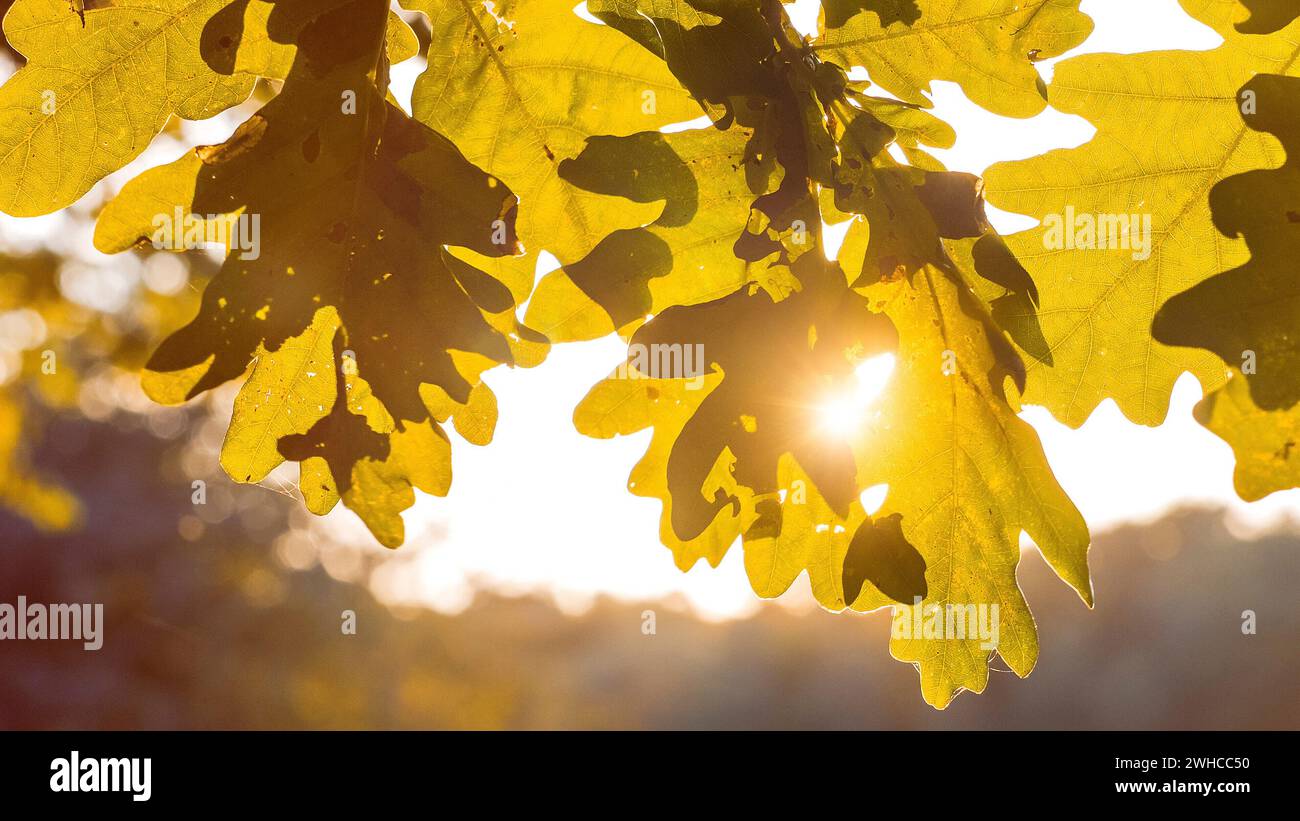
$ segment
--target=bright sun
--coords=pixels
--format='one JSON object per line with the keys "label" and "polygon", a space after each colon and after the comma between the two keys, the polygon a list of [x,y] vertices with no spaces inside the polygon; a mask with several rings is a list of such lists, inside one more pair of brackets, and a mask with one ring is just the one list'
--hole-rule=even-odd
{"label": "bright sun", "polygon": [[856,386],[854,390],[823,402],[817,409],[821,429],[831,435],[841,437],[851,436],[859,430],[869,409],[885,390],[894,369],[896,360],[892,353],[885,353],[864,360],[855,368]]}

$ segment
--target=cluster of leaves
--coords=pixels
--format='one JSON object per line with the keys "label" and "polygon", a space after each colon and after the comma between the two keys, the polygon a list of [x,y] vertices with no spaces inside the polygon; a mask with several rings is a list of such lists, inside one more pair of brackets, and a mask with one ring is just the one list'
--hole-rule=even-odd
{"label": "cluster of leaves", "polygon": [[[0,210],[26,216],[62,209],[139,154],[170,118],[202,119],[243,102],[261,79],[278,91],[221,146],[200,146],[128,183],[100,214],[94,243],[108,253],[147,244],[161,215],[201,224],[260,218],[262,253],[232,247],[193,320],[166,340],[148,362],[143,384],[158,402],[181,403],[227,381],[244,378],[221,459],[235,481],[258,482],[285,459],[299,462],[306,506],[323,514],[342,499],[386,545],[398,546],[415,488],[442,496],[451,484],[448,421],[470,443],[489,442],[498,408],[481,375],[496,365],[535,366],[551,344],[621,334],[636,351],[703,347],[707,373],[643,373],[641,356],[596,385],[574,411],[578,429],[595,437],[654,431],[628,487],[663,502],[661,537],[683,569],[703,558],[714,565],[739,540],[754,591],[777,597],[803,573],[827,609],[982,603],[1000,607],[999,656],[1022,677],[1037,660],[1036,626],[1015,580],[1022,533],[1089,605],[1088,528],[1051,473],[1035,432],[1017,416],[1023,399],[1076,426],[1107,396],[1137,422],[1162,422],[1174,378],[1189,369],[1212,391],[1197,414],[1239,451],[1238,485],[1248,498],[1300,483],[1300,460],[1288,460],[1300,420],[1295,298],[1281,267],[1296,238],[1294,161],[1300,23],[1268,2],[1182,0],[1186,10],[1225,36],[1217,51],[1086,56],[1061,62],[1047,87],[1034,64],[1079,46],[1093,26],[1073,0],[826,0],[815,39],[797,34],[778,0],[587,0],[584,20],[567,0],[402,0],[428,27],[427,63],[406,113],[387,91],[390,66],[420,51],[414,34],[383,0],[91,0],[17,0],[5,19],[5,38],[29,62],[0,89]],[[1088,145],[990,169],[986,180],[946,170],[927,149],[951,146],[955,132],[928,110],[931,81],[955,81],[972,101],[1005,117],[1030,117],[1051,105],[1089,119],[1099,131]],[[983,200],[1038,218],[1064,210],[1154,215],[1153,253],[1142,261],[1118,251],[1044,250],[1043,227],[1002,239],[983,216]],[[924,697],[937,706],[987,683],[991,651],[973,636],[894,637],[892,654],[919,667]],[[856,366],[885,353],[896,362],[886,393],[845,437],[818,430],[818,409],[853,392]],[[1224,376],[1246,348],[1258,353],[1259,374]],[[863,490],[888,485],[883,507],[864,509]],[[541,251],[560,261],[533,288]],[[822,235],[828,224],[845,234],[834,255]]]}

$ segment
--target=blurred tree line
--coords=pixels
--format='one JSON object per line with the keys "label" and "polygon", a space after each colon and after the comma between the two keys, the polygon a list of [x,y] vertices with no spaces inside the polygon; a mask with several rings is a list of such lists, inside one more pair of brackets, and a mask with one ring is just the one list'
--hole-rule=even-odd
{"label": "blurred tree line", "polygon": [[[263,488],[236,486],[212,476],[208,520],[195,527],[191,490],[177,467],[189,436],[164,437],[121,414],[97,423],[68,412],[50,420],[36,454],[39,469],[66,478],[84,507],[83,530],[48,534],[8,512],[0,513],[0,600],[103,602],[106,616],[104,649],[86,653],[78,642],[0,641],[0,728],[1300,728],[1297,590],[1299,535],[1284,530],[1247,541],[1233,537],[1215,510],[1183,510],[1154,523],[1099,535],[1092,551],[1099,608],[1090,612],[1031,554],[1020,570],[1043,635],[1043,658],[1029,680],[995,674],[985,695],[963,695],[943,714],[926,707],[916,695],[913,671],[884,654],[889,619],[881,613],[852,618],[767,604],[754,619],[706,623],[667,602],[632,604],[601,600],[585,615],[569,617],[544,600],[480,593],[468,609],[454,616],[423,610],[391,612],[362,585],[337,581],[318,565],[293,570],[271,543],[287,526],[294,503]],[[1257,611],[1258,635],[1242,635],[1241,612]],[[343,610],[357,613],[357,635],[341,632]],[[642,634],[642,611],[656,610],[656,633]]]}

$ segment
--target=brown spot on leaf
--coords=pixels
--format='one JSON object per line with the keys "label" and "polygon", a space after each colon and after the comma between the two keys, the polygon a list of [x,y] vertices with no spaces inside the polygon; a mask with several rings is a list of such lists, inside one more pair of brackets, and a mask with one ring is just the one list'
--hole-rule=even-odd
{"label": "brown spot on leaf", "polygon": [[305,159],[310,163],[314,163],[319,156],[321,147],[319,133],[318,131],[314,131],[302,142],[302,152]]}

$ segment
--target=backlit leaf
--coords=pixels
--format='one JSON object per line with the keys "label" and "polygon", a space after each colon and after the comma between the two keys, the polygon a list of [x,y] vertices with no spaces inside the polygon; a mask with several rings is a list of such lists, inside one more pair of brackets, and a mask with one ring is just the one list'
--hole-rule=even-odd
{"label": "backlit leaf", "polygon": [[1237,493],[1246,501],[1256,501],[1274,492],[1300,486],[1300,405],[1273,411],[1262,411],[1252,399],[1247,377],[1236,371],[1224,386],[1205,397],[1195,410],[1196,419],[1231,445],[1236,459],[1234,482]]}
{"label": "backlit leaf", "polygon": [[1090,143],[1023,161],[995,165],[986,174],[989,201],[1000,208],[1045,220],[1043,225],[1008,238],[1007,245],[1032,276],[1041,299],[1037,315],[1051,360],[1029,356],[1026,401],[1047,406],[1059,420],[1075,427],[1107,396],[1133,421],[1154,426],[1165,419],[1172,384],[1184,370],[1193,372],[1208,391],[1224,383],[1224,366],[1203,350],[1170,347],[1152,338],[1151,327],[1157,310],[1171,297],[1249,259],[1246,243],[1216,231],[1207,194],[1217,182],[1249,170],[1281,166],[1284,155],[1273,136],[1248,128],[1239,114],[1241,88],[1259,71],[1290,75],[1300,71],[1300,23],[1275,34],[1254,37],[1225,30],[1226,43],[1210,52],[1157,52],[1129,55],[1087,55],[1062,62],[1056,68],[1050,94],[1052,107],[1087,118],[1099,129]]}
{"label": "backlit leaf", "polygon": [[[29,60],[0,90],[0,172],[0,210],[21,217],[48,213],[76,201],[99,180],[141,154],[172,115],[193,120],[207,119],[247,98],[258,76],[283,77],[294,56],[293,40],[308,21],[343,5],[345,0],[283,0],[274,4],[260,0],[120,0],[88,6],[82,21],[65,0],[17,0],[4,19],[5,38]],[[412,42],[400,21],[393,17],[394,49],[399,57],[410,56]]]}
{"label": "backlit leaf", "polygon": [[520,213],[519,236],[529,252],[548,250],[563,262],[578,261],[612,230],[639,226],[655,219],[663,208],[658,202],[641,203],[588,192],[565,181],[560,165],[582,152],[587,136],[626,135],[697,117],[701,112],[659,60],[611,28],[580,19],[568,0],[509,0],[491,5],[473,0],[406,0],[404,7],[427,14],[432,31],[429,66],[416,85],[412,100],[415,117],[450,138],[470,161],[501,180],[534,205]]}
{"label": "backlit leaf", "polygon": [[876,3],[859,0],[827,0],[823,8],[825,31],[813,46],[820,57],[846,67],[865,66],[873,81],[906,102],[927,105],[931,80],[958,82],[968,97],[991,111],[1008,116],[1026,117],[1038,113],[1046,106],[1046,95],[1034,62],[1062,54],[1082,42],[1092,32],[1092,19],[1078,11],[1078,0],[882,0]]}

